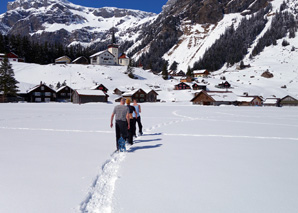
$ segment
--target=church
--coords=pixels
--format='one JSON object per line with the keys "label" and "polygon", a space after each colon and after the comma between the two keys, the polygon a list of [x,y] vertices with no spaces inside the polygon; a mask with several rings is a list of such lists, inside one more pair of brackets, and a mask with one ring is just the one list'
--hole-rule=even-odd
{"label": "church", "polygon": [[112,44],[108,45],[108,49],[94,54],[91,56],[90,57],[90,61],[92,65],[115,65],[128,66],[130,62],[130,60],[123,52],[120,56],[119,53],[119,47],[116,43],[115,37],[113,32],[112,39]]}

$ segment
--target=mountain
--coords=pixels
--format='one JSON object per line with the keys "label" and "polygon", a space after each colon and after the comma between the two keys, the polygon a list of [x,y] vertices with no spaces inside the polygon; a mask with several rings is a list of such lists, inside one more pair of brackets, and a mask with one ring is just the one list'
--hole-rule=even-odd
{"label": "mountain", "polygon": [[0,32],[3,34],[10,34],[26,36],[31,36],[33,40],[42,42],[46,41],[51,42],[59,42],[66,45],[77,44],[77,43],[88,46],[109,40],[110,36],[110,31],[115,25],[116,35],[120,42],[133,40],[138,34],[137,30],[139,26],[153,18],[157,14],[134,10],[111,8],[107,7],[99,9],[80,6],[71,3],[66,0],[17,0],[7,4],[8,11],[0,16]]}
{"label": "mountain", "polygon": [[[289,47],[295,50],[296,33],[298,26],[297,22],[298,6],[295,0],[289,0],[285,2],[281,0],[187,0],[183,1],[173,0],[168,0],[161,13],[157,15],[152,13],[114,8],[91,8],[75,5],[65,0],[17,0],[8,4],[8,11],[0,16],[0,31],[5,34],[14,34],[29,35],[37,41],[61,42],[66,45],[80,44],[91,47],[95,50],[102,50],[110,40],[111,30],[115,31],[120,47],[132,58],[140,64],[155,71],[160,71],[164,65],[168,63],[168,68],[174,63],[178,63],[178,70],[186,71],[189,67],[199,69],[224,70],[226,66],[235,66],[243,60],[247,64],[254,64],[258,55],[262,55],[262,51],[271,45],[275,46],[276,51],[282,50],[282,39],[288,39]],[[297,54],[294,50],[290,54]],[[277,43],[281,48],[277,47]]]}

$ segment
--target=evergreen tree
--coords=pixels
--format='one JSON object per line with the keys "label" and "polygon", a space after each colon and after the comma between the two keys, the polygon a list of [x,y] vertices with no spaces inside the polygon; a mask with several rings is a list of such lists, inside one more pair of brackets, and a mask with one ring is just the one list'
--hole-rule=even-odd
{"label": "evergreen tree", "polygon": [[178,64],[175,60],[170,67],[169,69],[172,70],[176,71],[178,66]]}
{"label": "evergreen tree", "polygon": [[134,73],[134,69],[131,65],[130,63],[127,67],[127,71],[126,71],[129,77],[133,79],[135,78],[135,77],[133,73]]}
{"label": "evergreen tree", "polygon": [[9,62],[7,57],[6,56],[2,62],[1,61],[0,72],[0,92],[3,92],[3,97],[5,102],[6,101],[6,97],[9,96],[16,96],[16,94],[18,90],[17,83],[19,83],[14,77],[14,72],[10,63]]}
{"label": "evergreen tree", "polygon": [[163,67],[162,74],[162,76],[164,80],[168,80],[168,71],[167,67],[168,65],[166,62]]}
{"label": "evergreen tree", "polygon": [[190,67],[189,65],[186,73],[186,76],[193,77],[193,72],[191,68]]}

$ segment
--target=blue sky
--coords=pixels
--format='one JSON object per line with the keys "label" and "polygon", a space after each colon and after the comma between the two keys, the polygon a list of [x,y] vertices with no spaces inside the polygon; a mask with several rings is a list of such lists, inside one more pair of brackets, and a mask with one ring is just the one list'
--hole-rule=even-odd
{"label": "blue sky", "polygon": [[[157,13],[161,12],[162,6],[168,1],[166,0],[152,0],[148,1],[138,0],[67,0],[75,4],[85,6],[98,8],[106,6],[131,9],[136,9],[144,11],[153,12]],[[5,13],[7,10],[7,2],[13,0],[1,0],[0,7],[0,14]]]}

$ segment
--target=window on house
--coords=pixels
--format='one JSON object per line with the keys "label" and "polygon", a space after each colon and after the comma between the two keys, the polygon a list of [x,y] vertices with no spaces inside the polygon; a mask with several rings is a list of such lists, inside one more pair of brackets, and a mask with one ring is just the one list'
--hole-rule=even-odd
{"label": "window on house", "polygon": [[34,92],[34,96],[41,96],[41,93],[39,92]]}
{"label": "window on house", "polygon": [[144,94],[140,94],[140,97],[144,97]]}
{"label": "window on house", "polygon": [[61,96],[66,96],[66,93],[61,93]]}
{"label": "window on house", "polygon": [[41,90],[43,91],[45,89],[44,86],[41,86]]}
{"label": "window on house", "polygon": [[35,102],[41,102],[41,98],[35,98]]}
{"label": "window on house", "polygon": [[45,102],[50,102],[52,100],[49,98],[45,98]]}
{"label": "window on house", "polygon": [[51,96],[51,92],[47,92],[46,91],[45,96]]}

